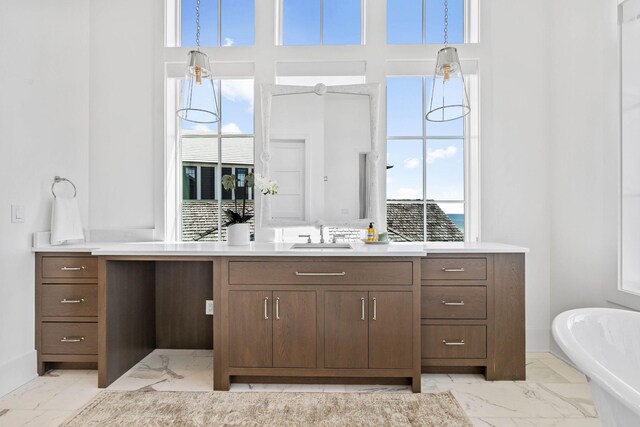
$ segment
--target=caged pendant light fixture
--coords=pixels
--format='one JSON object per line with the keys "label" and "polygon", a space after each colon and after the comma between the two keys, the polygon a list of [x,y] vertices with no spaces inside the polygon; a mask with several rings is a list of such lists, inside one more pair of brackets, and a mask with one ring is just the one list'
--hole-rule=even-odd
{"label": "caged pendant light fixture", "polygon": [[186,71],[186,80],[181,84],[180,107],[177,111],[177,115],[182,119],[190,122],[199,123],[214,123],[219,121],[219,113],[218,102],[209,59],[207,55],[200,51],[200,0],[196,0],[196,40],[197,50],[191,50],[188,54],[188,65]]}
{"label": "caged pendant light fixture", "polygon": [[429,109],[426,115],[426,120],[433,122],[444,122],[457,119],[465,116],[470,113],[470,108],[464,79],[456,47],[448,47],[448,0],[444,0],[444,47],[438,51],[436,61],[436,66],[433,78],[433,82]]}

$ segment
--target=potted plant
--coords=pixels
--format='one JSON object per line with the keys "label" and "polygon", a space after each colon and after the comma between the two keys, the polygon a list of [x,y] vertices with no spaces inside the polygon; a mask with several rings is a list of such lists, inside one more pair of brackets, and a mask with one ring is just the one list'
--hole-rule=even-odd
{"label": "potted plant", "polygon": [[[251,173],[245,176],[244,185],[240,187],[236,175],[224,175],[222,178],[222,185],[226,191],[236,190],[236,197],[234,197],[234,209],[226,209],[224,213],[227,219],[226,225],[227,227],[227,239],[228,245],[234,246],[249,245],[250,241],[250,226],[248,222],[255,216],[252,214],[248,214],[246,208],[246,202],[249,188],[257,186],[261,193],[265,195],[277,195],[278,187],[277,183],[268,178]],[[238,196],[242,195],[242,207],[241,212],[238,208]]]}

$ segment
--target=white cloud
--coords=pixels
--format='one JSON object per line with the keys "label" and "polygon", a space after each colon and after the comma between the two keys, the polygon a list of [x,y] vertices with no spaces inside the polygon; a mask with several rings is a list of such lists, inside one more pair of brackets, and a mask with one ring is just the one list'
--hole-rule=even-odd
{"label": "white cloud", "polygon": [[241,134],[243,133],[239,127],[236,123],[230,123],[223,125],[221,128],[222,133],[227,134]]}
{"label": "white cloud", "polygon": [[414,169],[421,165],[421,160],[418,158],[409,158],[404,160],[404,167],[408,169]]}
{"label": "white cloud", "polygon": [[250,103],[250,108],[253,112],[254,100],[254,83],[252,79],[240,79],[236,80],[223,80],[222,85],[222,96],[228,100],[234,102],[240,100],[244,100]]}
{"label": "white cloud", "polygon": [[234,44],[234,40],[232,38],[228,38],[228,37],[223,40],[223,46],[232,46]]}
{"label": "white cloud", "polygon": [[431,164],[440,159],[449,158],[454,156],[457,152],[457,147],[453,146],[450,146],[445,149],[440,148],[435,150],[429,149],[427,151],[427,164]]}

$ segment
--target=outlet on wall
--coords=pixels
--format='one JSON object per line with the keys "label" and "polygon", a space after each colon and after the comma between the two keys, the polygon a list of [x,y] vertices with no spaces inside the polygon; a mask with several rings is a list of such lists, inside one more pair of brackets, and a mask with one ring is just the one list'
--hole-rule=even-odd
{"label": "outlet on wall", "polygon": [[205,310],[205,314],[208,315],[213,315],[214,313],[214,307],[213,300],[206,300]]}

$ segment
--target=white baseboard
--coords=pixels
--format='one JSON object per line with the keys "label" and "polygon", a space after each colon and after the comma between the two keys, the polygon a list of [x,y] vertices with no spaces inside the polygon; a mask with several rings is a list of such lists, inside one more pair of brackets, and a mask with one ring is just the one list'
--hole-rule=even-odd
{"label": "white baseboard", "polygon": [[37,377],[36,367],[37,365],[37,351],[32,350],[19,356],[0,365],[0,397],[5,395]]}
{"label": "white baseboard", "polygon": [[526,352],[550,352],[550,335],[551,333],[549,329],[526,329]]}

